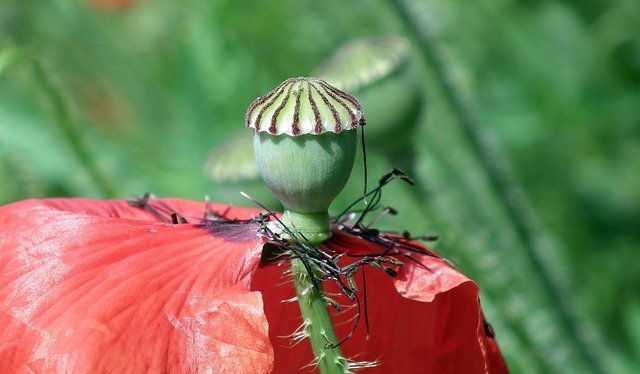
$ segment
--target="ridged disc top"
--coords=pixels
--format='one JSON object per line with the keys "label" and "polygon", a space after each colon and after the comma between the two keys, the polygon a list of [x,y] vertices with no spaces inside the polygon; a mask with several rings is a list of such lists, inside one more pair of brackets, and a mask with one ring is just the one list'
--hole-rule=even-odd
{"label": "ridged disc top", "polygon": [[332,86],[323,80],[315,78],[299,77],[286,80],[272,91],[254,101],[247,110],[244,124],[258,132],[267,132],[274,135],[286,134],[292,136],[311,134],[321,134],[327,132],[339,133],[345,130],[353,130],[356,126],[364,124],[364,118],[359,101],[354,97]]}

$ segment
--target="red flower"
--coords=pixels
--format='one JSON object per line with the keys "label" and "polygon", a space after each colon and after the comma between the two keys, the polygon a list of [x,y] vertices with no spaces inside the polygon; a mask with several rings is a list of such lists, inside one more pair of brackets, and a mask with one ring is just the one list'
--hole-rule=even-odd
{"label": "red flower", "polygon": [[[287,336],[302,324],[297,304],[281,302],[296,295],[283,272],[287,268],[274,263],[260,264],[264,240],[259,234],[257,223],[206,225],[160,223],[148,212],[121,201],[103,201],[83,199],[28,200],[0,207],[0,372],[246,372],[296,372],[314,359],[308,343],[292,344]],[[352,336],[340,346],[348,358],[381,362],[372,372],[430,372],[499,373],[507,371],[495,341],[487,335],[479,305],[477,285],[439,259],[419,254],[399,268],[395,280],[379,269],[366,268],[366,308],[369,336],[362,317]],[[381,250],[380,246],[338,230],[326,246],[351,255]],[[194,223],[204,215],[205,203],[168,199],[163,202]],[[212,205],[212,209],[230,218],[249,219],[260,212],[254,210]],[[337,326],[338,337],[347,337],[354,326],[354,321]],[[339,314],[336,319],[357,315],[356,309]],[[364,285],[359,281],[360,300],[364,300]],[[361,318],[366,312],[361,305]]]}

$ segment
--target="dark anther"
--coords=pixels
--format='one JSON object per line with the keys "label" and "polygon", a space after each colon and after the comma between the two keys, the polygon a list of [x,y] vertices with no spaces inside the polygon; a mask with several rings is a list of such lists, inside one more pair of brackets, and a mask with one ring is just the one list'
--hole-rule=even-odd
{"label": "dark anther", "polygon": [[409,240],[419,240],[431,242],[436,241],[439,239],[438,235],[426,235],[415,237],[412,236],[409,231],[403,231],[401,235],[404,239]]}
{"label": "dark anther", "polygon": [[367,229],[364,235],[370,236],[373,237],[379,236],[380,232],[378,229]]}
{"label": "dark anther", "polygon": [[394,176],[398,177],[408,183],[412,185],[415,185],[415,181],[409,177],[402,171],[394,167],[392,170],[391,174]]}
{"label": "dark anther", "polygon": [[151,196],[151,194],[147,192],[140,198],[136,198],[127,200],[127,204],[132,207],[139,207],[144,208],[147,204]]}
{"label": "dark anther", "polygon": [[265,265],[273,263],[279,261],[282,257],[286,251],[286,247],[283,246],[278,243],[267,242],[263,245],[263,249],[261,255],[260,265]]}
{"label": "dark anther", "polygon": [[486,336],[493,339],[495,338],[495,334],[493,329],[492,327],[487,321],[483,320],[483,326],[484,332]]}
{"label": "dark anther", "polygon": [[171,223],[174,224],[185,224],[189,222],[182,216],[175,212],[172,212],[170,216],[171,218]]}
{"label": "dark anther", "polygon": [[397,276],[398,272],[392,268],[384,267],[383,268],[385,272],[386,273],[393,278],[395,278]]}
{"label": "dark anther", "polygon": [[400,177],[401,179],[411,185],[415,185],[415,181],[411,178],[405,175],[404,175]]}
{"label": "dark anther", "polygon": [[385,174],[381,179],[380,178],[379,185],[386,185],[391,179],[393,175],[392,173],[387,173],[389,174]]}

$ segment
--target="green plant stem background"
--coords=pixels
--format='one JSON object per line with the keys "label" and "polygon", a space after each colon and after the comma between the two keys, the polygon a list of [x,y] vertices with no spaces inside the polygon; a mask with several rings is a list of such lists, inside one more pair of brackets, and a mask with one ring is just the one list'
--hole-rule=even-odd
{"label": "green plant stem background", "polygon": [[[328,1],[131,1],[133,5],[121,10],[105,10],[89,0],[44,2],[7,0],[0,3],[0,203],[48,196],[126,197],[150,191],[158,195],[198,199],[210,194],[212,201],[252,205],[229,191],[251,188],[240,183],[236,187],[209,182],[203,170],[209,151],[241,133],[252,136],[243,126],[244,111],[251,101],[288,77],[308,75],[342,43],[364,36],[403,35],[412,41],[411,61],[425,94],[423,108],[405,160],[418,186],[389,185],[383,203],[398,208],[399,216],[382,219],[380,228],[407,229],[416,234],[439,233],[437,249],[481,285],[483,306],[513,372],[635,372],[640,353],[640,109],[640,4],[632,0],[464,1],[367,0],[358,2]],[[332,208],[335,213],[362,193],[362,168],[356,163],[352,180]],[[391,167],[380,145],[368,147],[370,184]]]}

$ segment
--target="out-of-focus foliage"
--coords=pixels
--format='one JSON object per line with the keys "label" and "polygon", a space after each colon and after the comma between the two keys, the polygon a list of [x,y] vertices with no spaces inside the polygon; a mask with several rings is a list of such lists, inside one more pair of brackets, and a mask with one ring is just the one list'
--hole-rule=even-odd
{"label": "out-of-focus foliage", "polygon": [[[396,185],[387,190],[384,203],[396,207],[400,215],[383,220],[379,225],[418,234],[439,233],[438,250],[478,281],[484,292],[482,302],[513,372],[634,372],[640,356],[640,93],[640,3],[631,0],[463,1],[277,1],[61,0],[45,1],[4,0],[0,5],[0,204],[31,197],[62,196],[124,197],[149,191],[159,195],[247,204],[237,192],[258,185],[212,183],[204,167],[211,150],[249,132],[242,124],[247,104],[289,76],[309,75],[342,44],[361,37],[403,35],[411,42],[410,64],[423,94],[420,117],[397,132],[412,130],[401,162],[418,182],[416,187]],[[390,158],[382,141],[368,146],[370,184],[399,160],[397,152]],[[353,180],[333,207],[336,212],[361,194],[362,168],[356,165]]]}

